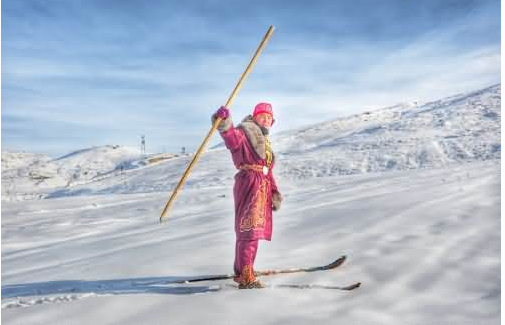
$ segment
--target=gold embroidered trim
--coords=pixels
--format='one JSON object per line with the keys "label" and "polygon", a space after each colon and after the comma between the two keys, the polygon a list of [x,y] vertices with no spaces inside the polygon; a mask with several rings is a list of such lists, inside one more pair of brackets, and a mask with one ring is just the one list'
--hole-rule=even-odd
{"label": "gold embroidered trim", "polygon": [[240,166],[239,169],[246,170],[253,170],[259,172],[263,172],[263,166],[261,165],[250,165],[244,164]]}
{"label": "gold embroidered trim", "polygon": [[265,227],[266,221],[265,215],[266,211],[267,193],[267,186],[269,182],[267,178],[263,178],[259,188],[245,213],[245,216],[241,218],[240,225],[240,232],[243,232]]}
{"label": "gold embroidered trim", "polygon": [[255,281],[256,279],[253,269],[252,265],[250,265],[248,264],[243,267],[240,277],[238,278],[238,282],[243,285],[247,285]]}
{"label": "gold embroidered trim", "polygon": [[265,145],[266,163],[267,167],[271,167],[270,166],[272,162],[272,156],[273,150],[272,152],[271,144],[270,140],[268,136],[265,136]]}

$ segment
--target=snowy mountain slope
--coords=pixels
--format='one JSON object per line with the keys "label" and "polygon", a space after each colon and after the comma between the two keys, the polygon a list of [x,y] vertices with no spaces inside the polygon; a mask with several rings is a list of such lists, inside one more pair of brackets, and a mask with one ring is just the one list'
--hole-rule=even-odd
{"label": "snowy mountain slope", "polygon": [[[337,323],[350,324],[500,324],[500,160],[488,160],[436,168],[359,174],[320,178],[285,179],[282,188],[285,199],[281,210],[274,214],[273,242],[260,242],[256,268],[310,266],[328,262],[343,254],[348,254],[348,261],[336,271],[274,276],[264,280],[267,284],[308,283],[341,285],[356,281],[362,281],[362,287],[352,292],[324,290],[273,289],[246,291],[229,289],[224,282],[170,285],[163,282],[194,275],[231,273],[234,255],[232,179],[224,180],[222,185],[203,187],[190,186],[182,191],[170,212],[168,222],[159,225],[159,214],[167,198],[166,193],[82,196],[24,202],[3,202],[2,207],[2,322],[6,324],[99,324],[150,324],[159,323],[182,324],[333,324]],[[213,166],[202,164],[198,173],[210,173]]]}
{"label": "snowy mountain slope", "polygon": [[122,146],[115,146],[107,145],[77,151],[56,159],[52,159],[44,155],[9,152],[2,152],[2,181],[4,185],[2,189],[2,196],[3,200],[16,199],[40,198],[57,188],[65,188],[75,185],[95,181],[119,170],[122,165],[125,169],[138,167],[134,164],[143,161],[144,157],[139,150]]}
{"label": "snowy mountain slope", "polygon": [[[372,172],[418,168],[440,167],[455,163],[501,158],[501,109],[501,84],[478,91],[455,96],[418,106],[411,104],[403,104],[334,120],[287,132],[283,132],[272,136],[274,150],[278,156],[278,162],[274,172],[281,183],[286,180]],[[161,162],[148,168],[130,170],[120,177],[112,177],[89,184],[71,186],[54,191],[47,197],[57,197],[67,195],[117,193],[140,193],[173,190],[190,161],[191,156],[183,156]],[[207,150],[193,170],[185,186],[192,187],[221,186],[235,174],[228,149],[220,147]]]}
{"label": "snowy mountain slope", "polygon": [[43,198],[45,191],[51,191],[55,188],[65,186],[68,182],[64,176],[57,173],[58,165],[53,162],[53,159],[45,155],[2,151],[2,200],[25,200],[30,199]]}
{"label": "snowy mountain slope", "polygon": [[121,165],[129,166],[128,162],[138,160],[143,158],[142,153],[138,149],[122,146],[102,146],[81,150],[59,158],[53,161],[59,165],[58,172],[72,181],[87,181],[115,170],[119,169]]}
{"label": "snowy mountain slope", "polygon": [[280,134],[274,139],[275,149],[284,156],[282,175],[299,177],[321,176],[381,171],[444,166],[448,163],[501,158],[501,84],[478,91],[451,97],[419,106],[409,105],[401,105],[330,121],[299,130]]}
{"label": "snowy mountain slope", "polygon": [[38,164],[45,163],[53,159],[46,155],[22,152],[18,152],[8,151],[4,150],[6,151],[2,151],[2,156],[1,163],[2,161],[1,169],[2,167],[2,172],[13,169],[18,169],[25,168],[32,164]]}
{"label": "snowy mountain slope", "polygon": [[[501,158],[501,85],[495,85],[478,91],[453,96],[421,105],[414,103],[402,104],[350,116],[272,135],[273,148],[278,158],[274,172],[281,183],[286,180],[396,170],[437,167],[466,162]],[[191,160],[190,155],[174,156],[150,164],[139,158],[139,153],[130,149],[113,150],[108,147],[102,153],[101,149],[87,150],[50,162],[57,165],[50,170],[57,170],[52,176],[59,181],[36,183],[32,190],[36,198],[50,198],[73,195],[92,194],[165,192],[173,190]],[[204,153],[188,179],[186,187],[198,187],[221,186],[235,174],[228,150],[220,145]],[[10,191],[18,194],[9,194],[2,188],[2,199],[24,199],[13,186],[9,186]],[[129,168],[122,174],[118,172],[117,167],[121,163]],[[2,172],[3,179],[11,180],[11,174]]]}

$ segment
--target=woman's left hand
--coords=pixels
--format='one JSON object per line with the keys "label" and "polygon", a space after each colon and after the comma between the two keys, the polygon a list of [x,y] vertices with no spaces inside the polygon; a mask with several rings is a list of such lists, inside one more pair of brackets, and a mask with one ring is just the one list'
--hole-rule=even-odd
{"label": "woman's left hand", "polygon": [[277,211],[280,209],[281,203],[283,199],[281,194],[279,193],[281,192],[275,192],[273,193],[272,194],[272,203],[273,211]]}

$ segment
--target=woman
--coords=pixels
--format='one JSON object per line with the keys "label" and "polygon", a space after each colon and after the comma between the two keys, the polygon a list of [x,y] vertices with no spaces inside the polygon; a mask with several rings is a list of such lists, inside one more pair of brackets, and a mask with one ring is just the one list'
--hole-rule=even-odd
{"label": "woman", "polygon": [[271,240],[272,232],[272,210],[276,211],[280,208],[282,197],[278,189],[272,172],[275,162],[275,156],[272,150],[268,134],[274,121],[272,108],[269,103],[258,103],[255,108],[253,114],[245,117],[237,127],[233,126],[229,111],[226,107],[221,107],[212,117],[212,124],[219,116],[222,120],[218,127],[221,136],[224,140],[226,146],[231,152],[234,165],[239,171],[235,176],[235,184],[233,189],[235,205],[235,224],[236,240],[234,269],[235,275],[234,280],[239,283],[239,289],[263,288],[263,284],[256,278],[253,267],[258,247],[258,240]]}

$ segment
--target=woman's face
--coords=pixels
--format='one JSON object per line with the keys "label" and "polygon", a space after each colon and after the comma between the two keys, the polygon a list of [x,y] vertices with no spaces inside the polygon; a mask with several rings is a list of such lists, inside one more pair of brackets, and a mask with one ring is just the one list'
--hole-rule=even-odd
{"label": "woman's face", "polygon": [[259,125],[268,128],[270,128],[273,122],[273,119],[271,115],[267,113],[261,113],[257,115],[256,114],[255,120]]}

